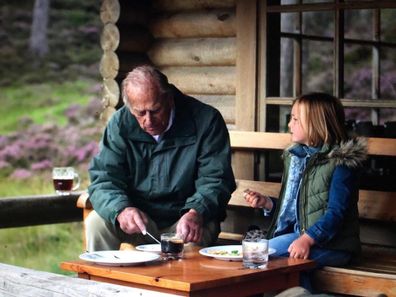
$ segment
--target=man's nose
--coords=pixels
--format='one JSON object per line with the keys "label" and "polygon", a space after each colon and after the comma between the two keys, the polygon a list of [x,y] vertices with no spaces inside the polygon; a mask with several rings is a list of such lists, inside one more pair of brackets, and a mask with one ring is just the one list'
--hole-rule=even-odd
{"label": "man's nose", "polygon": [[151,112],[150,111],[146,111],[145,116],[145,120],[147,123],[151,123],[153,118],[153,116]]}

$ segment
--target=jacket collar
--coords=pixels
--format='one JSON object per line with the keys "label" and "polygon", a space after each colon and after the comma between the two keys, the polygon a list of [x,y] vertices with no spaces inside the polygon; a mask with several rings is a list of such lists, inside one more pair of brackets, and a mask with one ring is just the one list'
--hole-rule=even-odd
{"label": "jacket collar", "polygon": [[[168,147],[185,145],[190,144],[196,141],[197,128],[194,121],[193,112],[188,104],[184,103],[189,99],[177,89],[175,88],[175,93],[174,97],[175,105],[175,117],[172,125],[169,130],[165,132],[160,142],[158,143],[159,147]],[[133,141],[157,144],[153,137],[142,129],[136,119],[132,114],[127,107],[124,106],[125,111],[124,116],[121,120],[125,125],[123,131],[125,131],[124,136]]]}

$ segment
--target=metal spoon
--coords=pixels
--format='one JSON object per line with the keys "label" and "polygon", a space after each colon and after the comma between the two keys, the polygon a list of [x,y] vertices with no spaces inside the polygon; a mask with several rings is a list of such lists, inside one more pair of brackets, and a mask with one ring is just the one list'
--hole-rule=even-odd
{"label": "metal spoon", "polygon": [[148,235],[155,241],[159,244],[160,244],[162,243],[158,240],[151,234],[145,230],[143,230],[142,233],[144,235]]}

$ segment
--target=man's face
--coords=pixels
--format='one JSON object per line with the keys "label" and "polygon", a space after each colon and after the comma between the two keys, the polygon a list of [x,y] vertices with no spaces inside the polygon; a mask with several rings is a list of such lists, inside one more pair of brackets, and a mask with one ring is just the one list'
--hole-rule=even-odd
{"label": "man's face", "polygon": [[157,88],[142,86],[136,87],[130,85],[126,92],[129,99],[130,110],[137,120],[140,126],[143,130],[151,135],[159,135],[163,133],[167,127],[169,121],[170,113],[173,103],[173,99],[168,95],[161,95]]}

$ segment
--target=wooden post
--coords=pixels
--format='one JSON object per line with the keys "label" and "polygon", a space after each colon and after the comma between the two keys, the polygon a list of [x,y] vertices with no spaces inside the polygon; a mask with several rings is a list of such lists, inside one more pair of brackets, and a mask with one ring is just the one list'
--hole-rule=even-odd
{"label": "wooden post", "polygon": [[[236,130],[254,131],[256,127],[256,62],[257,32],[256,28],[257,22],[257,5],[256,0],[239,0],[237,3],[236,15],[237,13],[237,62],[236,85]],[[254,154],[250,152],[239,152],[234,154],[233,159],[233,167],[236,178],[243,179],[254,179]]]}

